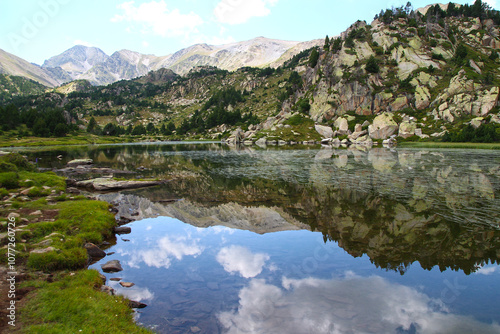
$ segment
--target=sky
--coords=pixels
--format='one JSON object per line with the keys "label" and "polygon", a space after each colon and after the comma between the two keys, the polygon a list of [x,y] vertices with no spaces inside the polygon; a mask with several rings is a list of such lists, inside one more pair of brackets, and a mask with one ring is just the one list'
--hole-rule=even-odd
{"label": "sky", "polygon": [[[370,23],[380,10],[405,5],[408,1],[388,0],[383,1],[367,0],[186,0],[181,1],[163,0],[21,0],[0,0],[0,48],[26,60],[40,65],[47,59],[61,53],[75,45],[96,46],[109,55],[116,51],[125,49],[158,56],[164,56],[194,44],[203,43],[218,45],[248,40],[261,36],[276,39],[294,41],[305,41],[338,35],[359,19]],[[434,2],[417,0],[411,2],[415,9]],[[486,0],[489,5],[497,9],[495,0]],[[455,1],[462,4],[475,2],[471,1]]]}

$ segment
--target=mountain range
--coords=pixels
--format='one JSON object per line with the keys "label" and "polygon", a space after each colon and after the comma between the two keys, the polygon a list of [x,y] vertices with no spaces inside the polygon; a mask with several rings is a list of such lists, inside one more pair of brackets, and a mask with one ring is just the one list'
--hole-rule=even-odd
{"label": "mountain range", "polygon": [[117,81],[131,79],[145,75],[151,71],[167,68],[180,75],[186,74],[193,68],[199,66],[215,66],[221,69],[232,70],[248,66],[254,67],[279,66],[299,52],[312,47],[322,45],[323,39],[304,42],[286,41],[258,37],[251,40],[217,46],[202,44],[197,44],[165,56],[148,55],[128,50],[122,50],[115,52],[110,56],[98,48],[77,45],[47,60],[40,66],[28,62],[14,55],[0,49],[0,74],[12,75],[26,77],[49,87],[54,87],[75,80],[84,79],[95,85],[106,85]]}

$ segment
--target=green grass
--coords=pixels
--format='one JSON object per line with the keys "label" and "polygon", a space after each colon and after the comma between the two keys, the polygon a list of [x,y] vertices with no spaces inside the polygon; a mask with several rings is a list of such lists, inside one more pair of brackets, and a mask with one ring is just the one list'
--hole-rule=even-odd
{"label": "green grass", "polygon": [[464,143],[442,142],[405,142],[398,144],[399,147],[410,148],[451,148],[480,149],[500,149],[500,143]]}
{"label": "green grass", "polygon": [[112,229],[115,224],[115,220],[113,214],[108,211],[109,204],[100,201],[83,200],[60,202],[52,208],[61,210],[60,211],[55,222],[41,222],[30,226],[31,234],[23,237],[31,237],[32,244],[42,241],[45,237],[54,232],[59,233],[64,237],[55,238],[53,244],[50,245],[57,250],[41,254],[33,253],[29,253],[27,264],[29,268],[46,271],[83,268],[86,264],[87,260],[87,254],[83,247],[85,243],[90,242],[98,244],[102,242],[104,237],[109,237],[112,233]]}
{"label": "green grass", "polygon": [[106,144],[126,142],[128,141],[126,138],[98,136],[87,134],[81,134],[62,137],[52,138],[26,137],[18,138],[7,133],[8,134],[0,135],[0,147],[27,147],[46,146],[65,145],[63,146],[72,145],[99,144]]}
{"label": "green grass", "polygon": [[23,332],[36,334],[79,333],[150,333],[149,331],[134,324],[132,317],[132,312],[127,305],[127,301],[121,296],[110,296],[99,291],[102,281],[97,271],[93,270],[78,271],[74,276],[67,275],[60,280],[53,283],[39,282],[32,282],[39,287],[20,312],[20,320],[24,324]]}

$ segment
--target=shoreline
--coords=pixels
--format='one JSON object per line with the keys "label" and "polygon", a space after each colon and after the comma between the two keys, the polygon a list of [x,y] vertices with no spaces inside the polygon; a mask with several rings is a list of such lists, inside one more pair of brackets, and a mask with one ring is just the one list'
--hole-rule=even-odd
{"label": "shoreline", "polygon": [[[4,279],[0,285],[2,316],[0,324],[0,332],[27,333],[80,332],[92,332],[97,328],[105,332],[152,333],[134,322],[131,302],[123,297],[107,294],[103,289],[105,277],[95,270],[88,268],[88,263],[92,259],[85,245],[91,243],[104,248],[109,238],[115,238],[115,228],[119,226],[112,206],[106,202],[94,200],[92,195],[85,195],[79,191],[66,185],[66,178],[61,177],[52,172],[41,172],[19,154],[10,154],[0,158],[0,166],[3,172],[6,167],[16,171],[0,173],[0,181],[2,190],[0,210],[2,221],[1,234],[2,258],[0,265],[2,276],[15,276],[11,284]],[[17,175],[16,184],[10,185],[5,181],[5,176]]]}

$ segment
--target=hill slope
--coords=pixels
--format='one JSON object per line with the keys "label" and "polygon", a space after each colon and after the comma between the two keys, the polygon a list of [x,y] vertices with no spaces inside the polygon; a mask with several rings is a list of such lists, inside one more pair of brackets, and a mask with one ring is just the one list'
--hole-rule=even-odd
{"label": "hill slope", "polygon": [[52,77],[51,73],[46,71],[40,67],[36,65],[30,63],[16,56],[5,51],[0,49],[0,74],[5,74],[24,77],[38,82],[46,86],[51,87],[57,86],[62,82]]}

